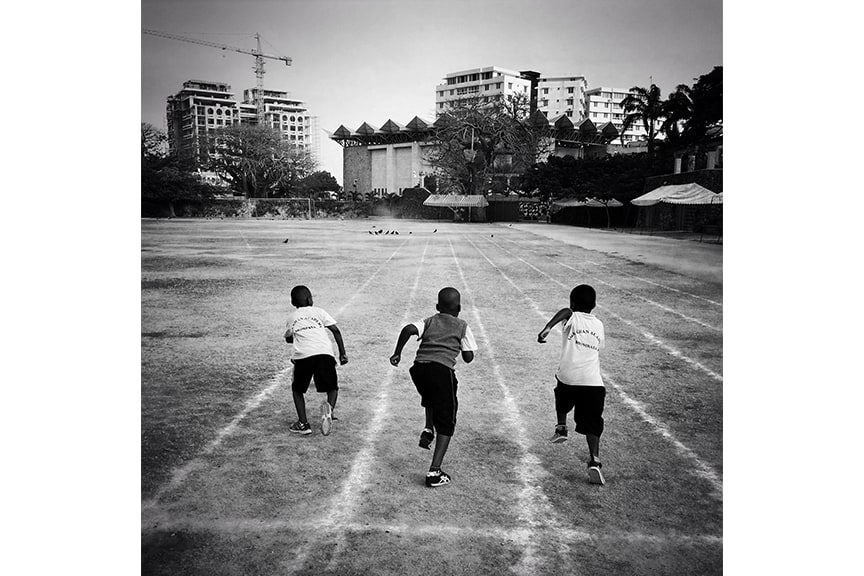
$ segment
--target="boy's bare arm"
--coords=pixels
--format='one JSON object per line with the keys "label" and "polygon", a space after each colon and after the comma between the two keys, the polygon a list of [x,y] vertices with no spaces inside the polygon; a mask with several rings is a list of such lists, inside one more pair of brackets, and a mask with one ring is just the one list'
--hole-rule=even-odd
{"label": "boy's bare arm", "polygon": [[572,314],[572,310],[565,308],[558,311],[539,333],[538,338],[538,343],[545,343],[545,340],[552,328],[562,321],[569,319]]}
{"label": "boy's bare arm", "polygon": [[348,360],[345,350],[343,339],[341,332],[338,327],[334,324],[326,327],[332,332],[338,348],[340,365],[347,364]]}
{"label": "boy's bare arm", "polygon": [[470,363],[473,361],[474,357],[474,352],[472,351],[462,351],[461,353],[463,361],[466,363]]}
{"label": "boy's bare arm", "polygon": [[393,355],[390,358],[390,363],[394,366],[398,366],[401,359],[401,354],[403,349],[410,337],[419,335],[417,327],[412,324],[409,324],[403,327],[399,335]]}
{"label": "boy's bare arm", "polygon": [[293,343],[293,335],[291,332],[290,328],[285,332],[284,337],[285,341],[290,344]]}

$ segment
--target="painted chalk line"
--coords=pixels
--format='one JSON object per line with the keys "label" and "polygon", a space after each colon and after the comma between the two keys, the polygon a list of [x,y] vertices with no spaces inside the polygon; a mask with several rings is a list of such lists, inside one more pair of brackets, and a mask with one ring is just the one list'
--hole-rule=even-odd
{"label": "painted chalk line", "polygon": [[[401,534],[415,538],[433,537],[459,540],[468,537],[476,537],[519,543],[523,538],[524,528],[487,527],[472,527],[455,525],[403,524],[348,522],[333,526],[311,525],[307,520],[242,518],[186,518],[178,520],[167,520],[155,526],[144,527],[143,533],[150,534],[183,531],[190,532],[232,535],[276,533],[281,532],[313,532],[324,538],[337,531],[345,531],[355,533]],[[541,526],[534,529],[546,538],[549,532],[564,540],[573,543],[596,542],[650,543],[656,545],[722,545],[722,536],[707,534],[650,534],[642,532],[622,531],[591,532],[578,528]]]}
{"label": "painted chalk line", "polygon": [[[161,498],[169,491],[179,487],[192,472],[203,467],[201,458],[210,454],[228,437],[236,430],[238,426],[251,412],[259,407],[284,381],[291,372],[293,366],[289,365],[269,379],[265,387],[245,402],[244,407],[226,426],[217,432],[215,439],[205,446],[199,454],[187,463],[173,470],[170,475],[168,482],[159,487],[152,497],[142,503],[142,513],[149,511],[156,506]],[[407,238],[370,276],[354,293],[351,298],[335,313],[338,319],[348,307],[397,253],[408,242]]]}
{"label": "painted chalk line", "polygon": [[[619,287],[583,270],[575,268],[548,256],[544,257],[559,265],[587,277],[592,278],[599,283],[632,297],[643,301],[649,304],[681,318],[687,321],[698,325],[713,331],[722,332],[722,327],[718,327],[698,319],[685,314],[675,309],[626,289]],[[506,250],[498,243],[489,239],[488,241],[503,250]],[[528,250],[534,253],[540,255],[534,250]]]}
{"label": "painted chalk line", "polygon": [[[711,495],[722,502],[722,481],[718,473],[707,463],[703,460],[691,449],[681,442],[672,434],[667,426],[654,417],[650,415],[641,403],[629,397],[619,385],[604,371],[602,375],[604,380],[610,384],[622,398],[626,406],[637,413],[644,421],[653,427],[654,431],[670,442],[681,455],[695,464],[695,468],[693,472],[696,476],[708,481],[714,490]],[[493,263],[475,243],[469,239],[469,241],[480,254],[513,286],[537,313],[540,318],[545,319],[551,318],[552,314],[544,314],[530,296],[513,282],[500,267]]]}
{"label": "painted chalk line", "polygon": [[[327,569],[333,570],[345,547],[345,532],[340,528],[349,523],[358,505],[357,500],[367,482],[371,467],[375,459],[376,438],[380,435],[389,406],[389,392],[396,374],[396,370],[389,370],[383,380],[379,388],[371,423],[366,427],[362,442],[362,446],[354,460],[340,491],[331,501],[328,507],[329,513],[323,518],[311,523],[317,530],[336,531],[336,544]],[[427,239],[408,299],[408,305],[402,319],[402,324],[406,323],[410,317],[412,303],[419,287],[430,239]],[[285,567],[292,573],[302,569],[312,549],[313,543],[309,542],[297,551],[293,560]]]}
{"label": "painted chalk line", "polygon": [[[714,300],[680,289],[656,282],[640,276],[590,260],[586,260],[587,263],[611,270],[611,271],[632,277],[640,281],[656,286],[660,288],[678,293],[701,300],[716,306],[722,307],[723,304]],[[503,238],[507,241],[518,245],[520,244],[508,238]],[[565,254],[555,253],[560,257],[568,257]],[[582,249],[588,250],[586,247]]]}
{"label": "painted chalk line", "polygon": [[[553,526],[560,526],[564,524],[549,501],[543,490],[538,473],[543,468],[539,458],[530,451],[531,444],[515,400],[502,375],[491,340],[488,336],[476,305],[471,307],[481,340],[485,341],[484,356],[491,365],[495,379],[502,390],[507,423],[516,431],[516,442],[520,449],[520,463],[516,469],[522,487],[519,494],[517,507],[520,523],[526,527],[518,535],[522,553],[521,561],[513,570],[520,574],[533,575],[544,562],[537,556],[536,536],[534,532],[537,527],[546,524]],[[467,296],[473,301],[473,295],[451,240],[447,237],[456,266]],[[571,555],[568,544],[560,540],[556,542],[560,559],[567,564],[568,574],[576,574],[569,561]]]}
{"label": "painted chalk line", "polygon": [[[666,343],[654,335],[643,328],[613,312],[607,307],[598,304],[597,308],[602,310],[609,315],[634,329],[655,346],[659,347],[671,355],[683,361],[717,381],[723,383],[723,377],[701,363],[684,355],[681,351]],[[500,249],[551,280],[560,286],[566,288],[570,287],[505,248],[499,246]]]}

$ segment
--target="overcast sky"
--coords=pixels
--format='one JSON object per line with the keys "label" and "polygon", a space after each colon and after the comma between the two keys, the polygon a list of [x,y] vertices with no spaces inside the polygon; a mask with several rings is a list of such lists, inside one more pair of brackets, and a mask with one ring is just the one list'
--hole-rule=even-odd
{"label": "overcast sky", "polygon": [[[142,0],[141,26],[249,49],[255,47],[254,32],[263,35],[265,52],[292,57],[291,67],[274,60],[265,60],[264,88],[286,91],[305,102],[324,130],[333,131],[341,124],[353,130],[365,121],[380,127],[388,118],[404,124],[416,115],[434,121],[435,87],[448,72],[492,65],[515,70],[535,70],[546,76],[584,75],[590,87],[605,86],[624,88],[657,84],[665,96],[681,83],[692,85],[694,79],[723,63],[722,0],[271,0]],[[243,89],[255,86],[252,56],[141,34],[142,121],[164,129],[166,97],[180,90],[185,80],[196,79],[228,82],[239,100]],[[341,147],[321,134],[322,167],[342,182]]]}

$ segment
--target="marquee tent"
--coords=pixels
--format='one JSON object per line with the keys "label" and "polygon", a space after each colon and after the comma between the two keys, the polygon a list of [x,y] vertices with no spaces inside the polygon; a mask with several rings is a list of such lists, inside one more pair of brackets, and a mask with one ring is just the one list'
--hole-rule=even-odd
{"label": "marquee tent", "polygon": [[582,201],[574,199],[562,200],[553,202],[553,206],[561,208],[574,207],[596,207],[600,208],[609,207],[620,207],[624,205],[621,202],[615,199],[611,199],[607,204],[599,200],[593,198]]}
{"label": "marquee tent", "polygon": [[484,196],[480,195],[462,195],[450,194],[446,195],[432,194],[422,203],[427,206],[434,206],[456,208],[480,208],[488,206],[488,202]]}
{"label": "marquee tent", "polygon": [[688,183],[690,184],[662,186],[630,201],[631,203],[638,206],[650,206],[662,202],[672,204],[701,205],[716,204],[722,204],[722,194],[716,194],[696,183]]}

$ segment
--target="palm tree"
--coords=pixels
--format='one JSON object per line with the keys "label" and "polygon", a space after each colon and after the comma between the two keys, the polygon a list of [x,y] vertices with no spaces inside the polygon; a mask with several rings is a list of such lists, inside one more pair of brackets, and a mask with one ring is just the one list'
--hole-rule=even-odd
{"label": "palm tree", "polygon": [[650,88],[646,89],[638,86],[632,87],[629,94],[620,102],[626,114],[623,124],[622,133],[627,131],[635,122],[640,121],[648,134],[648,153],[653,152],[655,136],[655,124],[662,116],[662,102],[660,89],[652,83]]}
{"label": "palm tree", "polygon": [[662,115],[665,117],[659,130],[665,134],[669,143],[675,143],[679,141],[681,137],[681,124],[686,125],[693,115],[693,103],[690,96],[691,90],[689,86],[683,84],[676,86],[676,91],[669,94],[669,97],[662,104]]}

